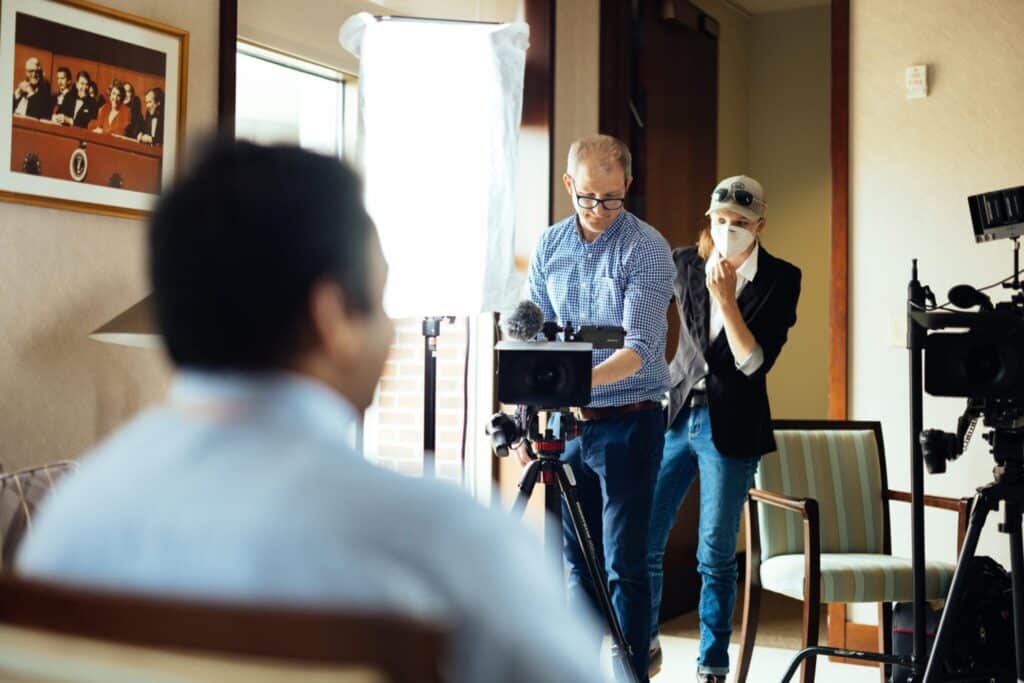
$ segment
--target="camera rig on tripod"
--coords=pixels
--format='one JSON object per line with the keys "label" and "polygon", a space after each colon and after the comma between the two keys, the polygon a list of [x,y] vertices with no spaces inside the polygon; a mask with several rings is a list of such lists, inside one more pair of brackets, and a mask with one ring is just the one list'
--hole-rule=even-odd
{"label": "camera rig on tripod", "polygon": [[[951,288],[948,302],[938,306],[933,292],[918,280],[917,262],[914,258],[907,299],[907,344],[910,362],[910,425],[912,516],[913,613],[914,644],[912,657],[849,651],[827,647],[807,648],[796,655],[782,681],[788,682],[805,658],[820,654],[906,666],[912,671],[912,681],[930,683],[946,680],[944,666],[967,581],[967,566],[973,557],[988,513],[1004,502],[1005,520],[999,529],[1009,535],[1017,680],[1024,680],[1024,548],[1022,544],[1022,514],[1024,510],[1024,292],[1020,278],[1019,241],[1024,232],[1024,186],[968,197],[976,242],[1005,238],[1014,240],[1013,275],[980,289],[965,284]],[[930,656],[927,651],[924,513],[924,468],[937,473],[964,451],[980,418],[990,430],[984,435],[996,464],[992,483],[978,488],[971,510],[970,521]],[[923,429],[923,391],[932,395],[967,398],[967,405],[954,433]],[[984,291],[1000,286],[1014,291],[1009,300],[994,305]],[[956,680],[1003,680],[989,677],[988,672],[968,672],[968,679],[957,676]],[[977,313],[963,310],[978,307]]]}

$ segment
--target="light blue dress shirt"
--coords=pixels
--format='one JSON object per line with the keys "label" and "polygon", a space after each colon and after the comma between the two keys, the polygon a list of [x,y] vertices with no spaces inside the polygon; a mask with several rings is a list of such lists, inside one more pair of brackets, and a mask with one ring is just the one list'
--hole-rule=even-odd
{"label": "light blue dress shirt", "polygon": [[[547,320],[556,320],[561,324],[622,326],[626,331],[625,346],[638,354],[644,363],[639,373],[616,383],[595,387],[592,391],[592,407],[623,405],[646,400],[660,400],[671,384],[665,357],[667,311],[672,295],[676,270],[667,241],[653,228],[625,210],[592,244],[581,237],[576,214],[543,232],[531,259],[529,275],[530,297],[543,311]],[[594,350],[593,362],[595,366],[609,357],[613,349]]]}
{"label": "light blue dress shirt", "polygon": [[329,388],[296,375],[280,374],[252,377],[186,373],[177,378],[167,403],[146,411],[82,459],[79,470],[63,479],[42,506],[17,559],[18,570],[32,575],[117,588],[278,603],[367,607],[442,620],[454,629],[449,681],[600,681],[599,663],[587,656],[598,631],[587,615],[570,614],[565,604],[561,576],[539,542],[501,511],[485,509],[451,484],[406,477],[368,463],[349,445],[358,414]]}

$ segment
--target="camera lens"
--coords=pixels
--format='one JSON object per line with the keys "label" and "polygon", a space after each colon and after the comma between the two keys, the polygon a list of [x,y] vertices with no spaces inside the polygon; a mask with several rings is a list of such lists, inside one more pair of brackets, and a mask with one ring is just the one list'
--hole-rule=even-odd
{"label": "camera lens", "polygon": [[527,382],[531,389],[544,393],[554,393],[561,387],[565,386],[566,376],[566,370],[563,364],[557,360],[538,362],[534,368],[532,374],[527,378]]}

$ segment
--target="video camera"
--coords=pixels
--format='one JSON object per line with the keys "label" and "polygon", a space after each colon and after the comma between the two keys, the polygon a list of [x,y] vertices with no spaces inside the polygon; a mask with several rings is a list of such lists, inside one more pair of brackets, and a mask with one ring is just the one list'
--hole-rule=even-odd
{"label": "video camera", "polygon": [[[924,330],[933,331],[924,338],[925,372],[925,391],[931,395],[968,398],[967,405],[954,434],[932,429],[923,431],[919,436],[927,469],[933,473],[945,472],[947,462],[960,456],[966,448],[979,419],[994,431],[984,435],[998,464],[1024,461],[1024,296],[1019,276],[1019,240],[1024,231],[1024,187],[1017,187],[968,197],[975,238],[978,243],[1003,238],[1014,239],[1014,268],[1011,277],[979,289],[963,283],[949,290],[948,303],[936,307],[934,296],[927,287],[916,286],[916,271],[909,298],[931,305],[912,305],[911,322]],[[1009,300],[994,304],[984,291],[1000,285],[1015,291]],[[962,312],[977,307],[977,312]],[[961,329],[957,332],[936,330]]]}
{"label": "video camera", "polygon": [[[487,427],[495,454],[503,457],[508,455],[508,449],[527,439],[532,442],[562,442],[576,433],[576,426],[570,408],[585,406],[591,402],[591,378],[594,349],[618,349],[624,345],[625,330],[614,326],[574,326],[569,321],[563,326],[545,320],[542,310],[531,301],[522,301],[504,323],[505,334],[512,340],[497,343],[497,398],[500,403],[519,406],[514,416],[499,412],[492,416]],[[551,427],[538,421],[538,413],[559,414],[559,420]]]}

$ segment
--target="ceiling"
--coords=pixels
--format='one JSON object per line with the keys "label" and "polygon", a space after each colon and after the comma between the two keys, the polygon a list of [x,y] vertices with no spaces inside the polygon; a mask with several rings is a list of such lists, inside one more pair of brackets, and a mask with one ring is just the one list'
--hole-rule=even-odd
{"label": "ceiling", "polygon": [[761,14],[798,9],[816,6],[825,6],[830,4],[830,0],[730,0],[731,3],[753,14]]}

